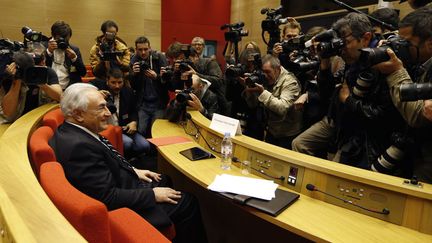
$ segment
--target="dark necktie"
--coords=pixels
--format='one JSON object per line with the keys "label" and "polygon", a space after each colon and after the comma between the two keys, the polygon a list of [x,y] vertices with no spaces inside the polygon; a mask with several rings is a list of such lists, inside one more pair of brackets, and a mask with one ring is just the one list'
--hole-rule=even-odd
{"label": "dark necktie", "polygon": [[100,135],[99,134],[99,138],[103,144],[107,146],[110,151],[117,157],[126,168],[128,168],[133,171],[133,166],[119,153],[109,141],[109,140],[104,137]]}

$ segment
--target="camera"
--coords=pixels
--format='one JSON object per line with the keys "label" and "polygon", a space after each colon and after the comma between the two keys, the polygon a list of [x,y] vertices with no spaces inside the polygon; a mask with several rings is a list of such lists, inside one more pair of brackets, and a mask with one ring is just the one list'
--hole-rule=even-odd
{"label": "camera", "polygon": [[282,41],[281,45],[283,50],[283,52],[288,54],[294,51],[301,51],[305,49],[306,36],[305,35],[301,35],[294,38],[290,38],[292,39]]}
{"label": "camera", "polygon": [[237,78],[244,75],[244,74],[247,70],[246,69],[246,65],[239,63],[233,66],[228,67],[225,72],[227,78],[234,79],[232,78]]}
{"label": "camera", "polygon": [[429,83],[418,83],[402,84],[400,87],[400,97],[401,101],[412,101],[423,100],[432,99],[432,83],[427,82]]}
{"label": "camera", "polygon": [[315,36],[315,41],[319,41],[320,42],[318,46],[317,45],[317,49],[321,58],[329,58],[333,56],[338,55],[342,49],[345,45],[345,43],[342,39],[338,37],[337,33],[333,30],[332,29],[325,31]]}
{"label": "camera", "polygon": [[13,62],[13,58],[14,52],[18,51],[24,48],[24,44],[16,41],[12,41],[8,39],[0,39],[0,79],[2,78],[5,72],[6,68],[6,66]]}
{"label": "camera", "polygon": [[265,85],[266,78],[262,70],[255,70],[252,74],[245,79],[245,82],[246,86],[251,88],[256,86],[256,84]]}
{"label": "camera", "polygon": [[225,41],[230,42],[240,42],[242,37],[244,36],[248,36],[248,32],[247,30],[243,30],[244,24],[243,22],[237,22],[239,23],[229,24],[225,24],[221,26],[221,30],[229,29],[229,31],[225,32],[224,37],[225,37]]}
{"label": "camera", "polygon": [[387,49],[390,48],[394,51],[397,57],[405,62],[410,60],[411,58],[409,50],[410,43],[403,39],[398,36],[392,36],[387,40],[385,45],[375,48],[362,48],[360,57],[359,62],[365,66],[372,66],[385,61],[388,61],[390,58],[387,53]]}
{"label": "camera", "polygon": [[[278,8],[274,9],[264,8],[261,10],[261,14],[266,15],[266,19],[264,19],[261,23],[263,41],[267,46],[267,50],[270,54],[273,48],[276,43],[280,42],[280,31],[279,27],[280,25],[288,23],[288,18],[282,18],[283,6],[279,6]],[[268,43],[264,38],[264,33],[268,31],[270,37]]]}
{"label": "camera", "polygon": [[69,47],[69,43],[68,42],[65,38],[61,37],[60,37],[56,39],[57,45],[58,48],[64,50],[65,50]]}
{"label": "camera", "polygon": [[149,63],[146,61],[142,60],[138,62],[140,67],[140,71],[145,71],[151,69],[151,67]]}
{"label": "camera", "polygon": [[106,96],[105,99],[107,103],[106,105],[111,114],[115,114],[117,111],[117,109],[114,102],[114,97],[110,94]]}
{"label": "camera", "polygon": [[119,56],[122,56],[124,53],[121,51],[117,51],[113,50],[113,46],[106,42],[104,42],[100,44],[100,51],[101,49],[100,57],[102,61],[108,61],[117,60],[115,59]]}
{"label": "camera", "polygon": [[21,31],[24,35],[26,41],[39,42],[45,41],[49,39],[41,33],[33,30],[29,27],[27,26],[23,26],[25,27],[22,27]]}
{"label": "camera", "polygon": [[189,100],[193,100],[192,99],[190,96],[190,92],[191,94],[193,90],[192,88],[188,88],[186,89],[185,89],[179,92],[176,96],[176,101],[180,103],[185,103]]}
{"label": "camera", "polygon": [[392,145],[380,156],[378,158],[371,166],[371,170],[379,172],[388,174],[392,172],[395,168],[404,159],[407,149],[408,151],[410,146],[413,142],[412,139],[406,136],[399,132],[393,132],[390,139]]}
{"label": "camera", "polygon": [[376,82],[376,77],[374,73],[369,71],[364,71],[360,73],[359,72],[358,78],[355,85],[353,89],[353,94],[359,98],[363,98],[369,93],[373,86]]}
{"label": "camera", "polygon": [[167,66],[163,69],[165,69],[165,71],[166,72],[162,73],[161,78],[164,82],[170,81],[172,78],[174,74],[174,70],[172,66]]}

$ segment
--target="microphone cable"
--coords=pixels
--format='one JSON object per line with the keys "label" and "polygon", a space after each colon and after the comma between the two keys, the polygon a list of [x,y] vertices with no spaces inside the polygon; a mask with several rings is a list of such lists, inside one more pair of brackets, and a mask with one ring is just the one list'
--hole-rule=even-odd
{"label": "microphone cable", "polygon": [[[203,136],[198,127],[192,119],[192,115],[191,117],[190,113],[186,113],[186,119],[191,121],[191,122],[197,131],[196,135],[194,135],[198,140],[199,136],[201,136],[210,150],[219,154],[221,154],[221,151],[217,151],[215,147],[210,145],[204,136]],[[185,124],[183,127],[187,135],[192,135],[186,132]]]}
{"label": "microphone cable", "polygon": [[349,204],[357,207],[367,211],[379,214],[388,215],[390,214],[390,210],[386,208],[384,208],[380,211],[372,209],[370,209],[360,205],[354,203],[353,201],[342,198],[339,197],[328,193],[320,190],[314,185],[312,184],[307,184],[306,187],[307,190],[312,191],[317,191],[326,195],[342,201]]}

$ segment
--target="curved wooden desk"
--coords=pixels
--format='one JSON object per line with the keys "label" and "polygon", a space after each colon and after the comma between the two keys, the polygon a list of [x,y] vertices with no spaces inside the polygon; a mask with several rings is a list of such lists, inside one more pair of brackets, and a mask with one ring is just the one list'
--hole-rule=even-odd
{"label": "curved wooden desk", "polygon": [[[30,164],[27,152],[27,142],[33,130],[40,125],[41,119],[45,113],[59,106],[51,104],[42,106],[24,115],[8,127],[1,137],[0,142],[0,190],[0,210],[0,227],[5,230],[4,242],[86,242],[82,236],[75,230],[57,209],[44,192],[37,179]],[[0,241],[3,242],[3,237]]]}
{"label": "curved wooden desk", "polygon": [[[278,177],[285,174],[285,181],[274,181],[280,184],[282,189],[293,190],[301,194],[300,199],[288,208],[277,217],[273,217],[250,208],[240,206],[244,210],[279,227],[312,241],[337,242],[432,242],[432,186],[424,183],[423,188],[403,184],[403,179],[334,163],[281,148],[244,136],[237,136],[233,139],[234,147],[234,155],[240,159],[249,159],[256,168],[263,168],[263,172]],[[158,148],[163,158],[160,163],[167,162],[186,177],[205,189],[213,180],[216,174],[227,173],[219,168],[219,158],[192,162],[180,155],[179,151],[199,145],[209,151],[200,135],[197,142],[196,136],[186,136],[185,131],[191,134],[196,134],[196,128],[188,122],[185,130],[179,125],[171,123],[165,120],[157,120],[152,127],[153,137],[180,136],[190,137],[193,142],[167,145]],[[326,191],[333,190],[335,186],[352,186],[347,188],[359,187],[372,198],[385,200],[385,204],[389,204],[391,212],[389,216],[378,216],[332,200],[316,192],[311,193],[304,188],[307,183],[312,183],[322,190]],[[192,118],[211,145],[219,151],[222,134],[209,129],[210,122],[199,113],[191,111]],[[295,186],[288,184],[287,179],[291,168],[298,168]],[[238,168],[234,167],[228,174],[241,175]],[[263,166],[257,158],[262,157],[266,161]],[[268,180],[265,175],[255,172],[254,178],[259,175]],[[370,202],[365,197],[358,204]],[[216,194],[208,191],[207,194]],[[393,223],[386,221],[398,221]]]}

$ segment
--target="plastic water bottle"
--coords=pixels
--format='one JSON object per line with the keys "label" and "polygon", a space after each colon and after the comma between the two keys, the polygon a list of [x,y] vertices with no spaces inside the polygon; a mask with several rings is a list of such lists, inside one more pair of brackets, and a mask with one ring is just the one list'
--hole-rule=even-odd
{"label": "plastic water bottle", "polygon": [[221,162],[221,168],[224,170],[230,170],[231,168],[232,155],[233,145],[231,139],[230,133],[225,133],[224,137],[221,144],[221,157],[222,155]]}

